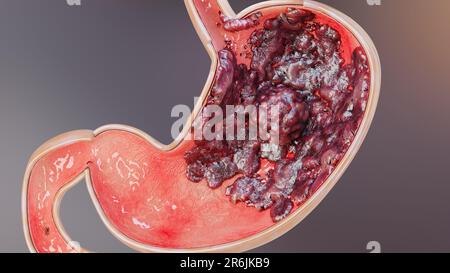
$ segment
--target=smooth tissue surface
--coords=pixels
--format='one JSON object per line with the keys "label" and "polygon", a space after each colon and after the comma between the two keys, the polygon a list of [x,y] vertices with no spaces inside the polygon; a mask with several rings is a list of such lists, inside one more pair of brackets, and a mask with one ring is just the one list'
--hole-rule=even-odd
{"label": "smooth tissue surface", "polygon": [[[57,227],[51,223],[52,216],[47,209],[54,201],[50,198],[60,182],[70,180],[87,165],[91,174],[92,185],[102,209],[108,219],[114,227],[128,237],[145,244],[162,247],[181,248],[198,247],[221,244],[240,239],[265,229],[272,224],[268,214],[246,209],[242,206],[236,206],[229,202],[222,191],[211,191],[206,184],[193,184],[187,183],[184,172],[180,171],[187,168],[182,155],[188,147],[180,147],[174,151],[161,156],[160,151],[138,136],[122,131],[109,131],[99,135],[94,141],[70,145],[47,156],[45,160],[39,160],[31,176],[32,184],[28,191],[30,201],[37,199],[28,209],[33,216],[29,220],[31,230],[34,237],[32,241],[39,241],[39,251],[46,252],[66,251],[70,248],[59,235]],[[161,175],[164,175],[164,183],[161,183]]]}

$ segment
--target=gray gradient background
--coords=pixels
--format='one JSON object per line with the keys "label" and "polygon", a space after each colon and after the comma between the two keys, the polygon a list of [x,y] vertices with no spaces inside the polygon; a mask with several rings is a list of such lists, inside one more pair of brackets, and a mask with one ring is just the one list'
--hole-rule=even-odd
{"label": "gray gradient background", "polygon": [[[75,129],[94,129],[104,124],[121,123],[138,127],[164,142],[170,142],[171,109],[176,103],[193,104],[193,97],[199,94],[206,79],[210,61],[195,33],[181,0],[83,0],[82,7],[68,7],[63,0],[0,0],[0,174],[0,252],[27,252],[22,231],[20,201],[22,177],[29,155],[44,141],[60,133]],[[383,67],[383,84],[379,110],[366,141],[349,169],[331,193],[306,220],[281,238],[256,250],[262,252],[366,252],[367,241],[376,240],[382,244],[382,251],[450,251],[450,182],[448,177],[450,148],[449,65],[450,31],[450,0],[383,0],[380,7],[371,7],[363,0],[322,0],[351,16],[366,29],[379,49]],[[101,222],[89,198],[84,184],[80,184],[67,194],[62,204],[62,220],[70,235],[85,247],[96,251],[123,252],[129,250],[112,237]],[[256,1],[231,0],[232,6],[239,10]]]}

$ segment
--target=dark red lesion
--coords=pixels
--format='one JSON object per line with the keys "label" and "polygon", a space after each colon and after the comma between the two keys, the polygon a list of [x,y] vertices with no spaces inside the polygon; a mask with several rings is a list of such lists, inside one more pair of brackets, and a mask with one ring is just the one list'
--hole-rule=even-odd
{"label": "dark red lesion", "polygon": [[49,236],[50,234],[50,229],[47,225],[45,228],[44,226],[44,232],[45,236]]}
{"label": "dark red lesion", "polygon": [[[365,112],[369,96],[370,74],[368,59],[363,49],[359,47],[354,50],[350,61],[344,60],[341,33],[329,25],[317,22],[314,13],[306,10],[290,8],[285,12],[264,22],[262,28],[254,31],[249,39],[247,48],[252,54],[249,66],[237,63],[235,53],[229,47],[219,51],[219,68],[207,105],[233,105],[278,106],[280,110],[280,122],[278,130],[273,133],[279,134],[279,142],[274,143],[268,138],[261,138],[256,141],[197,141],[195,147],[185,154],[185,159],[188,165],[186,173],[189,180],[196,182],[206,179],[210,188],[218,188],[228,179],[238,176],[234,183],[228,187],[226,193],[233,203],[241,202],[260,210],[271,209],[270,214],[274,222],[284,219],[295,207],[304,203],[325,181],[334,170],[349,148],[354,139]],[[223,27],[229,31],[238,31],[259,25],[260,14],[239,20],[231,20],[222,16]],[[262,162],[268,160],[270,164],[262,169]]]}

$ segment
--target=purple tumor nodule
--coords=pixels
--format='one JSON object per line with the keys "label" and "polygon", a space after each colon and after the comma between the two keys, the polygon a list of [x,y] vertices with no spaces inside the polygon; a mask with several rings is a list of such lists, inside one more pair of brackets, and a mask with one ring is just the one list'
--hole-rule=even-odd
{"label": "purple tumor nodule", "polygon": [[[305,202],[326,180],[346,153],[354,139],[365,112],[369,96],[370,74],[367,56],[361,47],[354,49],[350,63],[346,63],[342,55],[342,35],[330,26],[316,22],[314,13],[306,10],[290,8],[277,17],[260,22],[260,13],[240,21],[222,20],[228,31],[235,32],[262,24],[260,28],[252,33],[247,46],[252,52],[250,65],[238,64],[235,53],[228,47],[220,51],[218,68],[207,104],[220,106],[233,105],[265,107],[270,112],[274,105],[278,110],[278,126],[268,126],[266,138],[259,135],[257,140],[228,140],[196,141],[195,146],[185,154],[187,179],[196,183],[205,180],[212,189],[220,188],[227,179],[235,178],[234,182],[227,188],[226,193],[233,203],[241,202],[260,210],[270,209],[271,219],[276,223],[286,217],[298,206]],[[254,117],[245,122],[246,129],[259,118]],[[263,160],[269,162],[271,167],[261,170]]]}

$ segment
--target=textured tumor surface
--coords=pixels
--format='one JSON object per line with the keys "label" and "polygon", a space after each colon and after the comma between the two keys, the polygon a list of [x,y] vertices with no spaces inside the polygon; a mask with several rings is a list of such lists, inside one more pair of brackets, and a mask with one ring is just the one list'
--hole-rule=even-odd
{"label": "textured tumor surface", "polygon": [[[349,63],[344,61],[341,48],[342,43],[340,33],[328,25],[316,22],[314,14],[306,10],[288,9],[277,17],[266,20],[259,29],[253,32],[248,42],[248,47],[252,54],[249,65],[238,64],[235,52],[230,48],[225,48],[218,53],[219,65],[214,84],[207,104],[220,106],[233,105],[267,107],[269,114],[274,105],[279,109],[279,126],[269,127],[266,135],[259,135],[257,140],[243,140],[197,141],[195,147],[184,154],[187,164],[186,175],[193,183],[205,180],[212,189],[218,188],[226,181],[234,177],[235,182],[227,188],[226,193],[233,203],[241,202],[260,210],[271,209],[270,214],[274,222],[282,220],[297,206],[301,204],[318,189],[334,170],[351,145],[363,117],[369,95],[370,79],[368,61],[363,49],[356,48]],[[228,31],[235,32],[259,24],[259,14],[242,21],[228,21],[224,19]],[[268,167],[261,169],[262,160],[269,161]],[[250,117],[245,126],[253,121]],[[277,135],[277,141],[272,137]]]}

